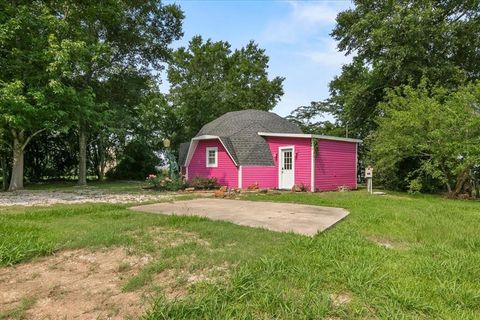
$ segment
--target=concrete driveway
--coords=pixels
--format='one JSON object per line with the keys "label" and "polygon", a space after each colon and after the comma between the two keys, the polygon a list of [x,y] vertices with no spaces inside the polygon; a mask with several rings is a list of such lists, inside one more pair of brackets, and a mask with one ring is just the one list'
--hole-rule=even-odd
{"label": "concrete driveway", "polygon": [[311,236],[330,227],[348,215],[348,211],[341,208],[324,207],[308,205],[282,203],[251,201],[217,199],[193,199],[195,200],[177,201],[170,203],[162,203],[138,206],[129,208],[136,211],[172,215],[192,215],[205,217],[215,220],[222,220],[245,226],[265,228],[273,231],[288,232],[290,231],[304,235]]}

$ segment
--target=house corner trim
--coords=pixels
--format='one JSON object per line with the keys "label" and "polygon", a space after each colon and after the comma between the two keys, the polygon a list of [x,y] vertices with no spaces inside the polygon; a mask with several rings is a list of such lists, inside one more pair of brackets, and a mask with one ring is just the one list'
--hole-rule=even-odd
{"label": "house corner trim", "polygon": [[311,141],[311,181],[310,185],[311,189],[311,192],[315,192],[315,152],[314,148],[315,148],[314,138],[312,138]]}
{"label": "house corner trim", "polygon": [[242,181],[243,179],[242,166],[239,166],[238,169],[238,188],[241,189],[242,189]]}

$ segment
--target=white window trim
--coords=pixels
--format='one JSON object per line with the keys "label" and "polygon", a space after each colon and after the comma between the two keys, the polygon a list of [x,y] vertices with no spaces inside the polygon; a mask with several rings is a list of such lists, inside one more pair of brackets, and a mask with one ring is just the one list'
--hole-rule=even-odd
{"label": "white window trim", "polygon": [[[206,167],[218,167],[218,147],[207,147],[206,150]],[[210,164],[209,161],[209,152],[211,151],[215,151],[215,162],[214,164]]]}

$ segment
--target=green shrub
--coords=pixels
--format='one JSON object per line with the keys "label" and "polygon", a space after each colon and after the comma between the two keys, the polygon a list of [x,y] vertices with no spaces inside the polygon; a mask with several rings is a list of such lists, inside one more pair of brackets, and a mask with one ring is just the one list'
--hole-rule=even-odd
{"label": "green shrub", "polygon": [[179,177],[180,178],[172,179],[165,184],[165,189],[169,191],[176,191],[185,189],[188,186],[185,180],[184,179]]}
{"label": "green shrub", "polygon": [[152,188],[160,190],[171,191],[177,191],[185,188],[187,185],[186,181],[181,177],[180,177],[173,179],[167,176],[158,175],[158,176],[154,174],[150,174],[147,178],[146,181],[150,184]]}
{"label": "green shrub", "polygon": [[113,179],[120,179],[125,180],[129,179],[134,180],[142,180],[150,173],[156,171],[155,167],[162,164],[162,160],[158,158],[148,145],[139,141],[132,141],[126,146],[123,154],[117,166],[108,172],[107,173],[107,177]]}
{"label": "green shrub", "polygon": [[209,190],[219,188],[220,186],[217,180],[217,178],[213,177],[212,178],[202,177],[196,177],[192,179],[188,183],[190,187],[194,187],[196,189],[205,189]]}
{"label": "green shrub", "polygon": [[420,178],[416,178],[412,180],[409,182],[408,193],[413,194],[420,194],[423,186],[421,181]]}

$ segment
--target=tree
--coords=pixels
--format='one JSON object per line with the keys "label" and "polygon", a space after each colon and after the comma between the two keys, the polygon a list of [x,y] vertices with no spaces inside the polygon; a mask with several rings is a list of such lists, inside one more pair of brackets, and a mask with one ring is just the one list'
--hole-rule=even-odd
{"label": "tree", "polygon": [[324,115],[331,114],[331,105],[327,102],[311,102],[311,104],[307,106],[303,106],[299,107],[293,111],[291,113],[287,118],[290,121],[296,124],[301,128],[303,132],[313,134],[319,134],[337,136],[348,136],[348,126],[342,128],[342,123],[338,121],[332,122],[331,121],[322,119]]}
{"label": "tree", "polygon": [[[130,112],[122,108],[131,108],[135,106],[127,102],[118,106],[117,101],[110,101],[107,94],[100,98],[99,91],[103,87],[109,87],[108,81],[123,81],[121,87],[127,87],[132,74],[146,75],[161,71],[171,52],[169,45],[182,36],[181,24],[183,19],[183,13],[177,5],[163,5],[159,0],[137,1],[81,2],[70,0],[51,2],[52,9],[64,23],[64,33],[53,41],[56,45],[56,64],[52,69],[59,77],[59,91],[65,95],[64,102],[70,101],[68,113],[78,131],[79,147],[79,184],[86,184],[87,141],[89,133],[95,132],[103,135],[99,141],[103,141],[110,130],[105,130],[111,122],[112,114],[117,111],[126,115]],[[121,125],[129,122],[121,120],[117,125]],[[101,142],[97,147],[104,148]],[[105,151],[100,150],[100,157]]]}
{"label": "tree", "polygon": [[162,165],[162,161],[151,149],[144,141],[134,140],[128,143],[116,167],[107,173],[111,178],[118,179],[128,179],[141,180],[145,179],[148,175],[156,172],[156,166]]}
{"label": "tree", "polygon": [[177,131],[181,129],[176,126],[176,118],[172,108],[170,108],[165,96],[158,91],[152,90],[137,107],[137,112],[135,117],[135,121],[132,121],[132,126],[131,131],[136,140],[140,140],[147,144],[150,149],[155,150],[159,150],[163,148],[163,139],[175,136]]}
{"label": "tree", "polygon": [[129,69],[120,74],[112,74],[108,80],[100,83],[95,87],[96,99],[108,108],[103,113],[102,121],[92,128],[90,135],[90,148],[93,152],[93,160],[95,164],[95,170],[99,180],[102,180],[105,174],[106,166],[107,161],[111,160],[113,152],[117,156],[121,156],[122,150],[126,143],[126,139],[139,139],[139,136],[146,137],[145,141],[155,140],[155,131],[145,132],[146,128],[150,128],[151,123],[146,120],[142,106],[155,98],[154,97],[159,91],[154,77],[147,73],[142,73],[137,70]]}
{"label": "tree", "polygon": [[0,126],[0,169],[2,172],[2,186],[0,190],[7,190],[8,186],[8,167],[9,165],[8,160],[8,156],[6,156],[12,152],[9,149],[9,145],[7,141],[6,135],[4,130]]}
{"label": "tree", "polygon": [[25,178],[29,181],[40,181],[43,179],[60,179],[63,177],[70,177],[76,174],[78,163],[78,156],[77,152],[78,146],[77,139],[72,129],[66,132],[58,130],[54,129],[46,131],[38,135],[35,139],[35,143],[31,143],[26,149],[25,156]]}
{"label": "tree", "polygon": [[18,1],[9,2],[3,1],[0,5],[0,66],[2,70],[0,77],[0,127],[3,131],[7,141],[13,141],[10,145],[13,155],[9,190],[23,189],[24,167],[24,153],[25,149],[32,139],[38,134],[53,126],[57,113],[56,106],[52,99],[53,93],[51,85],[51,79],[47,70],[51,61],[49,56],[44,53],[49,44],[49,37],[58,31],[58,25],[53,15],[42,2]]}
{"label": "tree", "polygon": [[480,79],[480,1],[448,0],[444,1],[426,0],[390,1],[356,0],[354,8],[343,11],[337,17],[337,24],[331,34],[338,43],[338,48],[347,55],[354,55],[351,63],[343,66],[341,74],[330,83],[330,98],[327,102],[331,105],[331,110],[343,127],[348,126],[351,133],[359,137],[365,137],[376,128],[375,118],[381,115],[379,105],[385,98],[387,89],[403,85],[417,86],[424,77],[430,83],[453,89],[467,81]]}
{"label": "tree", "polygon": [[420,181],[426,177],[443,183],[450,195],[457,196],[466,190],[472,191],[469,182],[475,178],[475,172],[480,164],[480,82],[461,87],[457,90],[449,90],[439,87],[429,88],[424,82],[416,89],[410,86],[404,86],[389,91],[387,101],[379,105],[383,116],[378,118],[378,130],[372,135],[370,144],[372,151],[371,155],[380,176],[397,176],[400,165],[404,159],[415,159],[418,163],[418,167],[410,171],[407,179]]}
{"label": "tree", "polygon": [[176,119],[176,126],[184,130],[175,137],[169,137],[176,145],[193,137],[204,124],[229,111],[249,109],[271,110],[283,94],[282,84],[284,79],[280,77],[276,77],[270,80],[267,72],[269,59],[264,50],[259,48],[255,43],[251,42],[242,48],[232,51],[229,43],[224,41],[214,42],[210,40],[204,42],[200,36],[195,36],[189,43],[188,48],[183,47],[176,50],[168,69],[168,79],[171,85],[169,97]]}

